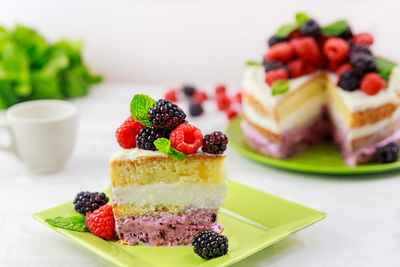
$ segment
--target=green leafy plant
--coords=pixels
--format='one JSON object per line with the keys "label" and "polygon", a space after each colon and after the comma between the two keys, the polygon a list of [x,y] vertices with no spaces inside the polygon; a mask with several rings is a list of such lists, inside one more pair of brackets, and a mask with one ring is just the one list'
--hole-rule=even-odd
{"label": "green leafy plant", "polygon": [[97,75],[92,75],[81,57],[82,47],[82,43],[62,40],[52,44],[46,41],[46,39],[33,29],[18,24],[14,29],[9,31],[0,26],[0,110],[22,101],[41,99],[61,99],[85,96],[88,92],[90,85],[101,82],[102,77]]}

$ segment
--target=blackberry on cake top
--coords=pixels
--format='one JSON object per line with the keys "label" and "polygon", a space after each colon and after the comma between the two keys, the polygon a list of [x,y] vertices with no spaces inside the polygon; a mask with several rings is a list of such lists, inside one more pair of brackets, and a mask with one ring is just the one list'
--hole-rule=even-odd
{"label": "blackberry on cake top", "polygon": [[155,102],[152,108],[148,109],[148,119],[152,124],[153,128],[167,129],[172,130],[185,121],[186,115],[182,109],[175,104],[168,100],[160,99]]}

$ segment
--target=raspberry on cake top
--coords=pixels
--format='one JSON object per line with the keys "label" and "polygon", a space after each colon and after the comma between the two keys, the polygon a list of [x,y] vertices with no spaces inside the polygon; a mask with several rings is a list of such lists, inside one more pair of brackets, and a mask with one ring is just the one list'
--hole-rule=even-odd
{"label": "raspberry on cake top", "polygon": [[[323,27],[303,13],[297,13],[295,23],[282,25],[268,41],[269,49],[263,58],[263,62],[248,62],[243,81],[243,116],[242,129],[250,146],[263,154],[278,158],[287,158],[300,152],[329,135],[334,144],[339,147],[348,165],[355,165],[379,160],[379,148],[387,146],[397,146],[400,139],[399,107],[400,71],[396,64],[386,59],[375,57],[370,48],[374,41],[372,35],[368,33],[354,34],[346,21],[341,20]],[[396,161],[398,156],[393,156],[390,161]]]}
{"label": "raspberry on cake top", "polygon": [[[224,154],[229,139],[221,132],[214,132],[203,136],[200,130],[186,121],[186,114],[176,104],[164,99],[156,101],[144,95],[135,95],[131,103],[131,116],[118,128],[116,135],[118,143],[124,148],[114,153],[111,159],[111,177],[113,201],[113,210],[115,217],[117,235],[124,244],[132,245],[139,244],[150,246],[163,246],[190,245],[195,235],[201,231],[208,230],[220,233],[223,229],[222,225],[218,224],[218,211],[223,202],[227,186],[226,172],[224,166]],[[201,147],[203,152],[197,152]]]}

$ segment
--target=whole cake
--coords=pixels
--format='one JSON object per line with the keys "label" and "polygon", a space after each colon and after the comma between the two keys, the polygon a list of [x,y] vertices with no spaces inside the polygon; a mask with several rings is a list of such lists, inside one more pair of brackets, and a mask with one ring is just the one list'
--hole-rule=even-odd
{"label": "whole cake", "polygon": [[242,129],[248,143],[252,148],[265,155],[277,158],[288,158],[306,149],[315,143],[326,139],[330,140],[340,149],[347,164],[352,166],[365,163],[379,161],[384,163],[396,161],[398,156],[398,145],[400,138],[399,122],[400,112],[399,105],[400,71],[396,64],[386,59],[374,56],[370,48],[374,41],[373,36],[367,33],[353,34],[346,21],[338,21],[321,28],[318,23],[303,13],[297,13],[295,23],[282,25],[268,41],[269,49],[261,62],[248,62],[244,73],[243,88],[243,114]]}
{"label": "whole cake", "polygon": [[[111,163],[111,175],[113,206],[117,234],[122,243],[130,245],[163,246],[190,245],[193,239],[197,233],[208,230],[218,233],[222,232],[223,228],[218,222],[218,211],[224,200],[227,184],[226,172],[224,166],[224,153],[228,140],[222,132],[214,132],[203,136],[200,130],[187,122],[185,113],[175,104],[167,100],[161,100],[155,101],[145,95],[135,95],[131,104],[131,110],[132,116],[125,121],[116,132],[117,141],[124,148],[112,154]],[[219,249],[217,254],[225,254],[224,250]],[[203,152],[197,152],[201,146]]]}

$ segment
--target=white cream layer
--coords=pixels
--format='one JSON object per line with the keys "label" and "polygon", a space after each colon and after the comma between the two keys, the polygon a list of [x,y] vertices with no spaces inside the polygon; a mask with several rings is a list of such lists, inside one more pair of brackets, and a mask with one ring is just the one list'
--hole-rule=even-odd
{"label": "white cream layer", "polygon": [[[115,152],[111,155],[111,161],[116,160],[135,160],[142,157],[167,157],[166,155],[159,151],[144,150],[144,149],[137,148],[134,148],[130,149],[121,149]],[[200,152],[197,152],[197,153],[189,155],[187,156],[189,157],[194,155],[198,155],[205,154],[207,153]],[[219,155],[207,154],[208,156],[222,156],[220,155]]]}
{"label": "white cream layer", "polygon": [[[335,74],[325,71],[319,71],[293,79],[289,80],[290,87],[287,93],[273,96],[271,93],[271,88],[265,81],[265,71],[263,66],[248,66],[245,70],[243,80],[243,87],[246,93],[252,96],[260,102],[268,112],[273,112],[273,111],[278,103],[286,94],[299,88],[300,87],[312,78],[323,73],[327,74],[328,78],[335,84],[337,84],[337,78]],[[337,87],[338,93],[344,103],[352,113],[372,108],[378,107],[384,104],[390,103],[399,104],[399,98],[397,94],[400,90],[400,71],[399,67],[395,67],[390,74],[388,86],[377,94],[372,96],[366,94],[360,90],[357,90],[349,92]]]}
{"label": "white cream layer", "polygon": [[227,187],[227,183],[221,184],[213,184],[207,185],[183,183],[172,183],[168,184],[159,182],[145,185],[131,185],[123,187],[113,187],[112,189],[113,201],[125,204],[134,204],[138,207],[154,207],[158,205],[169,205],[181,207],[189,207],[213,209],[219,208],[222,205]]}

